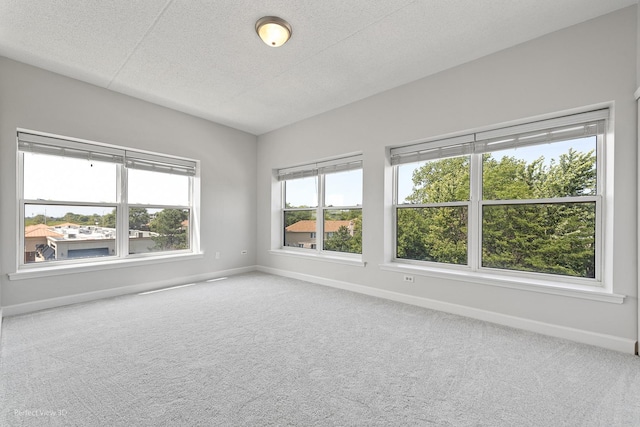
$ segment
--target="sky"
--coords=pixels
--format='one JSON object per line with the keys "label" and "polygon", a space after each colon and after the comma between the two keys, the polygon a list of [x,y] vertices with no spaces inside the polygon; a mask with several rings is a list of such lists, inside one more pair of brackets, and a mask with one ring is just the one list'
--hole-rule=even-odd
{"label": "sky", "polygon": [[[116,164],[24,152],[24,199],[58,200],[80,202],[117,203],[117,168]],[[128,169],[129,186],[128,184],[129,204],[188,205],[189,185],[187,176],[132,169]],[[45,214],[50,217],[61,217],[68,212],[89,215],[94,214],[103,215],[112,211],[112,208],[97,207],[57,206],[47,205]],[[25,217],[44,214],[45,205],[34,205],[25,207]]]}
{"label": "sky", "polygon": [[[325,206],[362,206],[362,169],[357,170],[325,174]],[[313,207],[317,206],[318,200],[317,189],[318,177],[309,177],[286,181],[286,201],[291,206],[298,207],[302,206]]]}

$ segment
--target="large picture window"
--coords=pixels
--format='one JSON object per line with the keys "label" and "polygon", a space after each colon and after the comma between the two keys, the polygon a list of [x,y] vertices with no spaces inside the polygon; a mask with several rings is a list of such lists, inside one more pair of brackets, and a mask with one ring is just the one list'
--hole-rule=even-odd
{"label": "large picture window", "polygon": [[100,144],[42,135],[28,132],[18,132],[20,220],[19,229],[22,230],[20,266],[32,267],[56,263],[82,262],[124,258],[134,256],[187,252],[192,252],[193,194],[197,165],[196,161]]}
{"label": "large picture window", "polygon": [[395,217],[395,259],[403,262],[430,263],[474,270],[511,271],[520,274],[546,274],[594,283],[601,279],[603,201],[604,177],[602,157],[608,109],[591,112],[442,140],[392,148],[391,156],[395,177],[394,207]]}
{"label": "large picture window", "polygon": [[307,251],[362,254],[362,162],[360,156],[356,156],[297,167],[278,170],[278,178],[282,183],[283,204],[282,211],[282,246],[288,248],[299,248]]}

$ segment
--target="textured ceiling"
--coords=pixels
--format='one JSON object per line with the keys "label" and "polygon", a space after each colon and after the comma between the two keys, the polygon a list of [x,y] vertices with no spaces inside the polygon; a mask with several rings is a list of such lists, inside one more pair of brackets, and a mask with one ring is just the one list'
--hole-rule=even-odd
{"label": "textured ceiling", "polygon": [[[637,0],[219,0],[54,0],[0,0],[0,55],[172,108],[255,134],[261,134],[551,32],[636,3]],[[262,43],[254,31],[255,22],[264,15],[275,15],[286,19],[293,27],[293,38],[281,48],[271,48]]]}

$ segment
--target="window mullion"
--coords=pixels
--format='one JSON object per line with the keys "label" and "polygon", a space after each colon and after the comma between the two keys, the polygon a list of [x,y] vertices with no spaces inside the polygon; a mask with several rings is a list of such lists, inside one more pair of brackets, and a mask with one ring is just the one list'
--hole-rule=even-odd
{"label": "window mullion", "polygon": [[481,247],[482,225],[482,208],[481,204],[482,196],[482,154],[471,154],[470,171],[470,200],[468,223],[468,265],[475,272],[481,264],[480,258],[482,249]]}
{"label": "window mullion", "polygon": [[605,167],[607,161],[606,156],[606,151],[604,145],[604,134],[606,131],[603,124],[596,137],[596,191],[597,197],[595,202],[596,206],[595,239],[596,239],[595,250],[595,279],[599,281],[604,281],[605,276],[604,272],[605,264],[604,260],[605,236],[605,225],[607,220],[603,202],[606,186],[605,180],[607,179]]}
{"label": "window mullion", "polygon": [[129,215],[127,201],[128,197],[127,174],[127,168],[121,165],[118,165],[117,182],[117,199],[118,203],[117,216],[117,227],[116,232],[118,256],[122,258],[128,256],[129,250]]}
{"label": "window mullion", "polygon": [[318,174],[317,178],[318,200],[318,204],[316,216],[316,250],[321,253],[324,249],[324,219],[325,197],[324,191],[325,183],[325,174]]}
{"label": "window mullion", "polygon": [[391,235],[393,251],[391,258],[392,261],[396,261],[398,252],[398,235],[397,231],[398,227],[398,216],[397,212],[399,200],[398,199],[399,175],[399,165],[393,165],[392,168],[392,212],[391,211],[392,226]]}
{"label": "window mullion", "polygon": [[280,181],[280,193],[281,209],[279,229],[280,239],[280,248],[284,248],[286,243],[286,233],[285,229],[286,219],[286,186],[287,180]]}
{"label": "window mullion", "polygon": [[24,187],[24,154],[19,151],[18,154],[18,193],[19,197],[18,210],[19,227],[17,231],[17,240],[19,243],[19,255],[17,258],[16,272],[20,266],[25,264],[25,229],[25,210]]}

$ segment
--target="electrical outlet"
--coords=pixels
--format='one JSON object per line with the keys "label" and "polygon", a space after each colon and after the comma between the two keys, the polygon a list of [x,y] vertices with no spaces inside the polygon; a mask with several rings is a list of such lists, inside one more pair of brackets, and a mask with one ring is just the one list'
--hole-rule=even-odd
{"label": "electrical outlet", "polygon": [[216,252],[215,255],[215,259],[220,259],[220,252]]}
{"label": "electrical outlet", "polygon": [[406,282],[410,283],[414,283],[414,276],[410,275],[404,275],[403,281]]}
{"label": "electrical outlet", "polygon": [[248,252],[246,249],[245,250],[241,250],[241,254],[244,255],[246,255]]}

